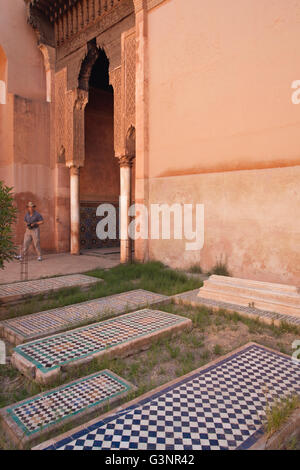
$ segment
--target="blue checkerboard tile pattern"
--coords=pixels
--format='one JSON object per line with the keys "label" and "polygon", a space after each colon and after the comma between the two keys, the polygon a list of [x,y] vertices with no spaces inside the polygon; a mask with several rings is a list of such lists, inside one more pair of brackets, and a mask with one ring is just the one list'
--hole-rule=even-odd
{"label": "blue checkerboard tile pattern", "polygon": [[300,394],[300,365],[285,356],[257,345],[250,345],[215,364],[208,367],[156,393],[121,411],[83,429],[69,437],[62,440],[58,440],[46,449],[69,450],[115,450],[119,449],[162,450],[228,450],[249,448],[261,436],[264,416],[267,402],[293,394]]}

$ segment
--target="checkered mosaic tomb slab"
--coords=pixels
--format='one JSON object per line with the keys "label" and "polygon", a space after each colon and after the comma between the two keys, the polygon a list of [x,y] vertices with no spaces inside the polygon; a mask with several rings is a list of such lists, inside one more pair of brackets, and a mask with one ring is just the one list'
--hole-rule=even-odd
{"label": "checkered mosaic tomb slab", "polygon": [[103,408],[108,401],[114,401],[123,397],[132,389],[131,385],[116,375],[109,371],[103,371],[101,372],[71,383],[8,407],[0,411],[0,415],[10,430],[10,434],[13,434],[15,443],[26,442],[31,442],[37,435],[39,437],[54,428],[56,429],[66,424],[66,422],[75,421],[83,415],[91,417],[91,415]]}
{"label": "checkered mosaic tomb slab", "polygon": [[24,373],[28,372],[28,366],[32,367],[30,375],[38,381],[46,379],[49,372],[55,372],[47,377],[60,373],[60,368],[73,365],[83,360],[88,360],[103,354],[109,350],[113,353],[112,349],[116,348],[119,356],[127,355],[137,347],[144,347],[150,344],[151,339],[167,332],[174,332],[192,325],[191,320],[161,311],[145,309],[115,318],[64,333],[28,343],[15,348],[12,358],[13,364]]}
{"label": "checkered mosaic tomb slab", "polygon": [[117,413],[112,413],[104,419],[90,423],[77,431],[44,444],[43,448],[66,450],[105,450],[128,449],[155,450],[221,450],[246,449],[253,445],[262,433],[262,425],[267,402],[285,396],[296,393],[300,394],[300,364],[295,363],[288,357],[257,345],[251,344],[226,358],[191,374],[186,379],[179,379],[174,383],[137,400]]}
{"label": "checkered mosaic tomb slab", "polygon": [[89,276],[79,274],[77,275],[71,275],[52,278],[35,280],[10,284],[0,285],[0,303],[4,303],[17,300],[29,295],[36,295],[58,290],[65,288],[78,286],[87,287],[92,285],[102,280]]}
{"label": "checkered mosaic tomb slab", "polygon": [[132,310],[163,302],[169,297],[139,289],[78,304],[37,313],[4,321],[0,325],[0,333],[13,344],[18,344],[35,339],[54,334],[66,329],[69,329],[83,322],[88,321],[99,320],[103,317],[124,313],[129,310]]}

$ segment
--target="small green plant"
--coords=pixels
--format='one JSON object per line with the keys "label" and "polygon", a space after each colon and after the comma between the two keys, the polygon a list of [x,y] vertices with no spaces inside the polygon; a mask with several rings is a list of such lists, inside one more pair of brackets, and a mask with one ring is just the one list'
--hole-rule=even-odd
{"label": "small green plant", "polygon": [[204,363],[208,361],[210,357],[210,353],[209,350],[204,350],[202,354],[201,355],[201,359]]}
{"label": "small green plant", "polygon": [[300,443],[296,436],[292,436],[288,441],[284,448],[284,450],[292,450],[292,451],[296,450],[300,450]]}
{"label": "small green plant", "polygon": [[294,410],[300,406],[300,398],[297,394],[292,396],[283,398],[270,405],[271,404],[267,404],[266,415],[265,431],[268,437],[271,437],[275,432],[279,430],[281,426],[285,423]]}
{"label": "small green plant", "polygon": [[12,188],[8,187],[0,180],[0,269],[4,269],[4,263],[12,260],[16,252],[16,247],[13,241],[13,225],[16,220],[17,213],[17,209],[14,205],[13,199]]}
{"label": "small green plant", "polygon": [[215,265],[212,269],[210,273],[211,274],[217,275],[230,277],[231,275],[227,267],[227,263],[222,261],[223,260],[218,260]]}
{"label": "small green plant", "polygon": [[196,327],[203,331],[211,324],[211,316],[213,312],[208,309],[204,308],[198,308],[192,318],[193,324]]}
{"label": "small green plant", "polygon": [[214,350],[213,351],[215,355],[219,356],[223,354],[223,348],[218,344],[217,343],[214,347]]}
{"label": "small green plant", "polygon": [[200,265],[196,264],[192,265],[188,271],[189,272],[193,274],[202,274],[203,272],[203,271]]}
{"label": "small green plant", "polygon": [[175,359],[179,356],[180,352],[180,348],[177,346],[173,347],[168,341],[166,344],[167,351],[168,349],[169,354],[172,359]]}

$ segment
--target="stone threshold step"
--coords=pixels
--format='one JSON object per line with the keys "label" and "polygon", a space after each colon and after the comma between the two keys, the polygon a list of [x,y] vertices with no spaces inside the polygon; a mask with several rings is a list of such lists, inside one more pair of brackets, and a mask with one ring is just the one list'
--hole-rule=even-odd
{"label": "stone threshold step", "polygon": [[0,305],[4,305],[9,303],[13,303],[37,295],[45,294],[67,288],[76,287],[87,288],[99,282],[103,282],[104,280],[81,274],[77,274],[75,275],[60,276],[51,278],[27,281],[9,284],[4,284],[0,285]]}
{"label": "stone threshold step", "polygon": [[229,293],[211,290],[207,288],[199,290],[199,297],[204,298],[227,302],[242,306],[253,306],[254,308],[272,311],[283,314],[292,315],[300,317],[300,307],[286,304],[282,302],[277,302],[273,300],[265,300],[258,297],[243,295],[234,295],[233,293]]}
{"label": "stone threshold step", "polygon": [[299,306],[300,308],[300,294],[296,293],[288,293],[280,291],[275,290],[275,288],[271,291],[272,290],[260,289],[251,287],[241,286],[237,284],[236,285],[226,284],[218,282],[212,281],[206,281],[201,289],[207,291],[224,292],[228,294],[231,293],[237,295],[245,296],[267,300],[272,300],[277,301],[281,303]]}
{"label": "stone threshold step", "polygon": [[300,327],[300,317],[284,314],[277,313],[269,310],[261,310],[253,307],[237,305],[237,304],[207,298],[199,297],[199,289],[188,291],[184,293],[173,296],[172,299],[177,304],[189,305],[193,307],[199,307],[204,306],[213,309],[214,311],[225,310],[231,313],[235,313],[235,312],[253,319],[258,319],[268,324],[272,324],[279,325],[284,322]]}
{"label": "stone threshold step", "polygon": [[199,297],[230,303],[242,306],[253,306],[258,309],[273,311],[277,313],[291,315],[300,316],[300,294],[298,289],[294,286],[284,286],[280,284],[274,284],[234,278],[229,278],[222,276],[211,276],[208,280],[204,282],[204,286],[198,292]]}
{"label": "stone threshold step", "polygon": [[108,406],[118,405],[122,399],[135,389],[133,385],[108,370],[104,370],[43,393],[9,406],[0,410],[1,426],[17,448],[25,448],[38,443],[43,439],[49,438],[52,433],[62,431],[65,426],[71,423],[75,425],[83,422],[106,410]]}
{"label": "stone threshold step", "polygon": [[209,277],[208,281],[225,284],[232,285],[237,285],[246,287],[250,287],[258,289],[268,290],[273,291],[275,287],[277,292],[281,292],[298,294],[300,289],[295,286],[284,284],[271,283],[267,282],[251,280],[247,279],[236,278],[225,276],[213,275]]}
{"label": "stone threshold step", "polygon": [[0,335],[15,345],[41,338],[80,326],[85,322],[90,322],[103,320],[109,316],[118,315],[129,311],[162,304],[168,301],[169,297],[140,289],[135,290],[101,298],[81,303],[14,318],[0,322]]}
{"label": "stone threshold step", "polygon": [[153,341],[163,337],[175,334],[182,330],[192,328],[192,320],[172,314],[156,310],[144,309],[101,322],[35,341],[23,344],[15,348],[11,359],[13,366],[30,379],[40,383],[48,383],[56,380],[62,374],[72,368],[88,363],[94,359],[101,359],[105,357],[125,357],[150,347]]}

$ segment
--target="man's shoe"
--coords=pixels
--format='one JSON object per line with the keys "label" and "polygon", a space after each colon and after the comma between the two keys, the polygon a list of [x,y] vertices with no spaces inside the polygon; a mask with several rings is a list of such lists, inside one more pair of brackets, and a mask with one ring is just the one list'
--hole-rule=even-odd
{"label": "man's shoe", "polygon": [[42,257],[40,257],[42,256],[38,257],[38,261],[42,261]]}

